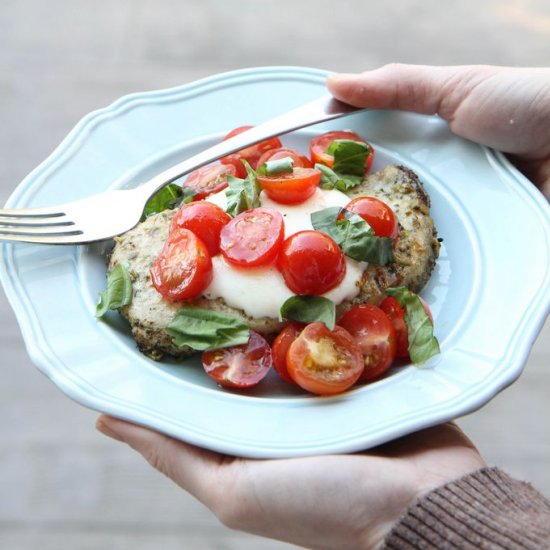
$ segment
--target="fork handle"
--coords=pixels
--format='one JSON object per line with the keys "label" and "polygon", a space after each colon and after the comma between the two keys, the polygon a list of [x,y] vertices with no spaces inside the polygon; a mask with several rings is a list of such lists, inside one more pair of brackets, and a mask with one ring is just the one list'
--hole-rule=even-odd
{"label": "fork handle", "polygon": [[341,102],[327,95],[317,99],[269,120],[231,138],[221,142],[177,164],[158,174],[144,184],[139,187],[149,197],[163,186],[188,173],[212,162],[222,157],[269,138],[288,133],[309,126],[341,117],[363,110]]}

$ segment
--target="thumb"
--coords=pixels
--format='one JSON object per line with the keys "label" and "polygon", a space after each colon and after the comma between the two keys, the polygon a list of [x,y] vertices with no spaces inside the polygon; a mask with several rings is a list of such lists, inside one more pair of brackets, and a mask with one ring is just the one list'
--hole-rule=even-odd
{"label": "thumb", "polygon": [[389,64],[378,69],[357,74],[332,74],[327,79],[327,87],[332,95],[343,102],[359,107],[382,109],[396,109],[426,114],[438,114],[447,121],[452,118],[454,111],[471,87],[476,84],[471,80],[481,79],[491,69],[478,67],[475,72],[469,67],[437,67],[418,65]]}
{"label": "thumb", "polygon": [[394,109],[432,115],[436,114],[449,123],[449,127],[455,134],[473,141],[513,155],[514,161],[522,171],[547,194],[550,183],[550,142],[547,137],[550,120],[550,91],[548,87],[550,69],[540,68],[511,68],[479,65],[438,67],[434,66],[393,64],[358,74],[332,74],[327,79],[327,88],[337,99],[355,106],[376,109]]}

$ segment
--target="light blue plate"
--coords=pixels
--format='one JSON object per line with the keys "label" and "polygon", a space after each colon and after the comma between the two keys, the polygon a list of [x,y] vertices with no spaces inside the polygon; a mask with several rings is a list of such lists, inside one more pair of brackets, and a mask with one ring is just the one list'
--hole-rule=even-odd
{"label": "light blue plate", "polygon": [[[94,317],[94,305],[105,284],[104,247],[58,247],[2,244],[1,280],[19,322],[31,359],[62,391],[83,405],[154,428],[197,445],[227,453],[255,457],[279,457],[355,451],[371,447],[410,432],[454,418],[478,408],[519,376],[532,344],[547,315],[550,302],[550,209],[543,196],[500,154],[453,136],[439,118],[387,111],[362,113],[283,138],[284,143],[306,150],[309,137],[328,129],[353,129],[373,143],[377,151],[375,170],[390,162],[403,163],[418,172],[432,199],[432,211],[443,245],[437,267],[423,294],[433,311],[442,353],[421,368],[407,367],[394,370],[386,379],[331,398],[308,397],[271,377],[250,394],[234,393],[216,387],[193,359],[182,364],[152,362],[137,351],[124,322],[115,315],[100,323]],[[244,124],[256,124],[325,93],[323,70],[276,67],[230,72],[174,89],[130,95],[84,118],[51,155],[20,184],[8,201],[11,208],[51,205],[83,197],[113,187],[135,186],[155,173],[221,139],[226,131]]]}

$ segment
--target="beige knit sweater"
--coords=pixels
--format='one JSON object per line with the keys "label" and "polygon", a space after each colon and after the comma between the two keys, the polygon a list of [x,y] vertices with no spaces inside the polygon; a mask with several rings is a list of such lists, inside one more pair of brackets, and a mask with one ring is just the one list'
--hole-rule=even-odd
{"label": "beige knit sweater", "polygon": [[436,549],[440,550],[453,549],[477,550],[484,549],[521,549],[538,550],[550,548],[550,502],[529,484],[514,479],[497,468],[485,468],[430,492],[409,509],[407,513],[393,529],[386,539],[384,548],[388,550]]}

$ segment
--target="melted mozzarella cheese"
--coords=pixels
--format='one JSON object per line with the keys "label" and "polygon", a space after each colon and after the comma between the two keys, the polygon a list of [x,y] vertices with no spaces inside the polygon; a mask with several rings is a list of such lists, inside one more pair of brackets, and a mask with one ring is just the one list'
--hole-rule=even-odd
{"label": "melted mozzarella cheese", "polygon": [[298,231],[314,229],[311,224],[310,215],[314,212],[319,211],[332,206],[344,206],[348,204],[350,200],[346,195],[337,190],[323,190],[318,188],[314,194],[306,201],[302,203],[294,205],[282,205],[272,200],[262,192],[260,198],[262,206],[272,208],[278,210],[283,216],[285,227],[285,239]]}
{"label": "melted mozzarella cheese", "polygon": [[[285,284],[282,274],[273,266],[250,268],[241,268],[228,264],[220,254],[213,259],[214,277],[204,294],[209,299],[222,298],[228,306],[244,310],[247,315],[257,318],[262,317],[278,318],[281,305],[294,294]],[[263,191],[260,195],[261,206],[277,209],[283,216],[285,227],[285,238],[299,231],[313,229],[310,219],[311,213],[333,206],[344,206],[351,200],[346,195],[336,190],[325,190],[317,189],[314,195],[304,202],[296,205],[283,205],[270,200]],[[359,282],[367,264],[346,257],[346,273],[342,283],[323,295],[338,304],[354,297],[359,293]],[[208,200],[225,210],[227,202],[224,191],[208,197]]]}

